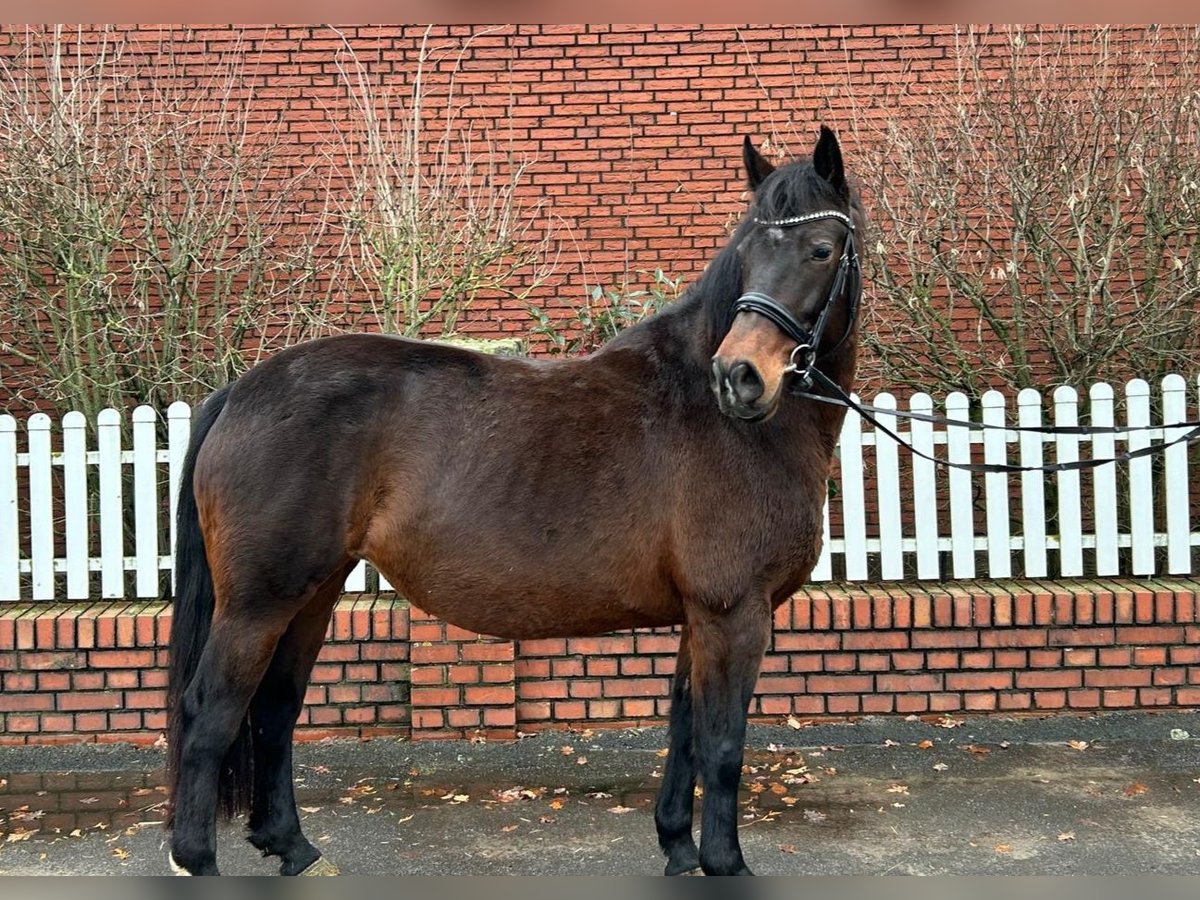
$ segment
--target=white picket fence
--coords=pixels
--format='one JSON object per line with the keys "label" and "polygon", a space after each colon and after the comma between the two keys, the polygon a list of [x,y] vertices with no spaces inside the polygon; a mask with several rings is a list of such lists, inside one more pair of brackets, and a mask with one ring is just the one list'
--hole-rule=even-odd
{"label": "white picket fence", "polygon": [[[1081,472],[978,475],[937,466],[906,451],[850,413],[846,416],[834,478],[836,490],[825,510],[825,544],[813,580],[922,579],[1191,574],[1200,535],[1192,530],[1189,454],[1198,445],[1180,443],[1158,455]],[[160,413],[150,407],[135,408],[130,421],[131,447],[122,447],[123,412],[101,411],[92,430],[81,412],[66,413],[57,434],[50,416],[34,414],[21,427],[13,416],[0,415],[0,601],[158,597],[169,581],[174,541],[175,496],[190,431],[191,408],[177,401],[165,413],[166,447],[159,446]],[[1157,399],[1145,380],[1126,384],[1124,425],[1150,426],[1152,407],[1163,413],[1155,427],[1122,435],[1060,436],[941,427],[885,415],[879,420],[917,448],[959,462],[978,461],[1038,465],[1044,461],[1101,458],[1176,437],[1184,431],[1171,425],[1188,420],[1188,381],[1175,374],[1163,379]],[[1076,425],[1084,411],[1091,425],[1115,425],[1116,391],[1107,384],[1092,386],[1085,408],[1073,387],[1053,390],[1049,421],[1043,421],[1044,397],[1034,389],[1020,392],[1014,408],[998,391],[984,395],[975,419],[997,425]],[[929,395],[915,394],[906,408],[967,421],[973,413],[964,394],[950,394],[938,410]],[[368,579],[362,564],[349,577],[346,590],[364,590]],[[894,396],[881,393],[872,404],[883,409],[898,409]]]}

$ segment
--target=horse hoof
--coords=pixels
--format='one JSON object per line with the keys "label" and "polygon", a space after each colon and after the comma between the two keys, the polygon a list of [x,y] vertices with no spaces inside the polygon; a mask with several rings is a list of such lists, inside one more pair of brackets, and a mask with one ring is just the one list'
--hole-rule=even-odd
{"label": "horse hoof", "polygon": [[174,876],[192,876],[192,873],[179,864],[174,858],[173,854],[169,854],[169,864]]}
{"label": "horse hoof", "polygon": [[340,869],[335,865],[322,856],[300,873],[303,876],[340,876]]}

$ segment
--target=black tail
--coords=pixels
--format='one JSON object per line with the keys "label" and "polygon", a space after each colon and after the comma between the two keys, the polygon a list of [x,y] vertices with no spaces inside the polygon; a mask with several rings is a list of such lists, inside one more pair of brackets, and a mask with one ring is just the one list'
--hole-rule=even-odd
{"label": "black tail", "polygon": [[[168,714],[168,782],[171,798],[175,796],[185,719],[183,696],[196,671],[207,640],[214,611],[214,589],[201,530],[193,484],[195,462],[203,442],[226,403],[230,387],[226,386],[210,396],[201,407],[194,421],[190,442],[182,470],[177,509],[177,534],[175,552],[175,589],[169,651]],[[250,805],[252,759],[249,728],[244,722],[238,737],[230,749],[221,767],[220,806],[228,817]],[[173,804],[168,809],[167,827],[172,826]]]}

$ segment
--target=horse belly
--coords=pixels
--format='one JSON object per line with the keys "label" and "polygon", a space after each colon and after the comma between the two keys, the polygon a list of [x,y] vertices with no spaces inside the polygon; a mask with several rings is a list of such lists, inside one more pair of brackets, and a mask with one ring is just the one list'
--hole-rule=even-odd
{"label": "horse belly", "polygon": [[501,638],[520,639],[598,635],[631,628],[668,626],[682,623],[682,603],[664,580],[653,573],[620,572],[620,578],[580,563],[569,571],[548,571],[536,557],[519,561],[507,555],[476,554],[465,548],[444,560],[425,562],[400,559],[401,553],[375,563],[413,606],[464,629]]}

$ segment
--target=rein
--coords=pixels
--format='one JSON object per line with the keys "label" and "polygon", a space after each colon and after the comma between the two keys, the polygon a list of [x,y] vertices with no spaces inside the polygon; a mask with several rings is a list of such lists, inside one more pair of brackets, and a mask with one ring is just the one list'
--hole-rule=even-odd
{"label": "rein", "polygon": [[834,347],[820,355],[827,356],[835,352],[848,338],[854,326],[861,292],[861,275],[854,237],[855,227],[848,215],[831,210],[775,220],[752,219],[756,225],[764,227],[792,227],[823,219],[832,219],[842,222],[848,229],[846,238],[833,283],[811,331],[804,327],[788,309],[767,294],[753,291],[743,293],[733,305],[733,314],[743,311],[753,312],[766,318],[797,343],[790,357],[787,372],[799,373],[803,377],[814,370],[821,339],[830,313],[838,299],[848,287],[850,306],[846,329]]}
{"label": "rein", "polygon": [[[972,422],[914,412],[886,409],[858,403],[830,378],[810,364],[804,375],[807,386],[815,383],[832,394],[819,394],[807,390],[793,391],[795,396],[829,404],[844,406],[854,411],[880,431],[915,455],[939,465],[973,472],[994,473],[1011,473],[1033,471],[1055,472],[1088,469],[1152,455],[1175,445],[1200,439],[1200,420],[1150,426],[1014,426]],[[1122,434],[1161,428],[1186,428],[1191,429],[1175,439],[1120,453],[1112,457],[1101,459],[1087,459],[1028,466],[994,463],[962,463],[934,457],[914,447],[876,419],[877,414],[977,430],[995,430],[1056,435]]]}

